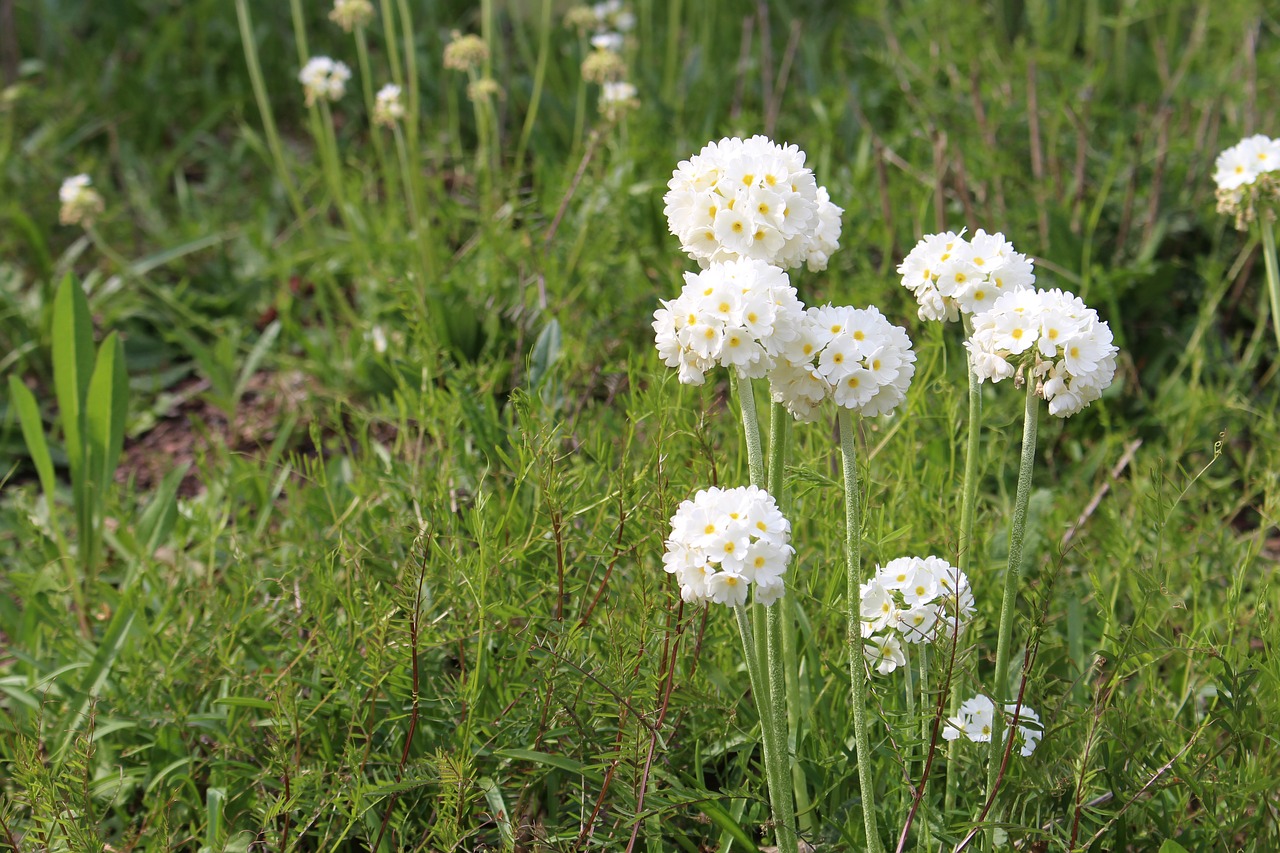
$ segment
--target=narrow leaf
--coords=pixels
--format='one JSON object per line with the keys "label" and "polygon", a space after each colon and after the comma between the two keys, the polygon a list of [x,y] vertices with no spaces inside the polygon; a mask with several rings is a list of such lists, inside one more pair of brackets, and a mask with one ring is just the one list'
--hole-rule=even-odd
{"label": "narrow leaf", "polygon": [[55,485],[54,468],[44,432],[43,425],[34,396],[28,388],[14,375],[9,376],[10,401],[16,412],[26,446],[35,466],[47,504],[51,521],[55,511],[54,491]]}

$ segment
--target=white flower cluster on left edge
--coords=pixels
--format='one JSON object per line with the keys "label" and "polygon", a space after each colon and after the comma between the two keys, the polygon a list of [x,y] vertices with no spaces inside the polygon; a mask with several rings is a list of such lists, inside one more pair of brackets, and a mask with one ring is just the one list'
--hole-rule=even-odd
{"label": "white flower cluster on left edge", "polygon": [[734,606],[744,604],[751,589],[756,603],[771,606],[784,592],[784,574],[794,550],[789,543],[790,526],[771,495],[755,486],[729,489],[711,488],[698,491],[692,500],[683,501],[671,522],[671,531],[663,558],[665,571],[676,576],[684,600],[688,602],[711,602]]}

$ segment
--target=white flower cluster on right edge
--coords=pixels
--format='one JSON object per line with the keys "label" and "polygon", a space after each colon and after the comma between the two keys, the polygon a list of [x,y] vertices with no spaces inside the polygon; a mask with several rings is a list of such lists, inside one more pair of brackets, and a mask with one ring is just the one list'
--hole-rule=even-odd
{"label": "white flower cluster on right edge", "polygon": [[973,334],[965,345],[971,355],[974,373],[980,381],[998,381],[1015,375],[1019,366],[1027,368],[1030,381],[1038,381],[1038,392],[1048,403],[1050,414],[1062,418],[1075,414],[1098,398],[1115,377],[1117,351],[1109,325],[1072,293],[1053,289],[1048,291],[1022,290],[1004,293],[989,310],[973,317]]}
{"label": "white flower cluster on right edge", "polygon": [[1214,180],[1217,185],[1218,212],[1234,216],[1237,229],[1243,230],[1256,218],[1258,205],[1274,205],[1280,201],[1280,140],[1258,134],[1246,138],[1220,153],[1215,162]]}
{"label": "white flower cluster on right edge", "polygon": [[[963,736],[974,742],[990,742],[995,721],[995,705],[992,698],[979,694],[961,704],[958,715],[948,719],[941,734],[945,740],[953,741]],[[1015,737],[1021,755],[1025,757],[1033,753],[1043,735],[1043,725],[1037,713],[1032,709],[1024,705],[1019,709],[1015,703],[1005,705],[1006,719],[1003,724],[1008,724],[1017,709],[1018,725]]]}
{"label": "white flower cluster on right edge", "polygon": [[745,605],[749,590],[754,589],[754,602],[768,606],[777,601],[784,592],[784,575],[794,550],[789,543],[790,526],[771,495],[755,486],[727,489],[714,487],[698,491],[693,499],[682,502],[671,522],[672,527],[663,558],[665,572],[676,576],[685,602],[711,602],[734,606]]}

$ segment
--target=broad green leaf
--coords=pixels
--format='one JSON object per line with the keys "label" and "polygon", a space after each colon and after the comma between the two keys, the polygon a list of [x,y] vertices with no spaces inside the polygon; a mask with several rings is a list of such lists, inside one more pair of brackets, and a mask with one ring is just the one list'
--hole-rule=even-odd
{"label": "broad green leaf", "polygon": [[55,391],[78,509],[82,505],[84,484],[83,405],[87,395],[94,362],[92,326],[87,299],[80,285],[70,276],[66,276],[56,293],[52,326],[52,355]]}
{"label": "broad green leaf", "polygon": [[731,836],[748,851],[759,853],[758,848],[754,843],[749,833],[744,830],[734,818],[714,801],[710,800],[702,800],[692,804],[723,831]]}
{"label": "broad green leaf", "polygon": [[1171,839],[1166,839],[1160,846],[1158,853],[1189,853],[1184,846]]}
{"label": "broad green leaf", "polygon": [[531,352],[528,379],[530,389],[537,389],[541,384],[559,357],[561,345],[561,332],[557,320],[553,318],[547,324],[539,335]]}
{"label": "broad green leaf", "polygon": [[55,507],[54,496],[55,481],[53,465],[35,398],[29,389],[14,375],[9,376],[10,400],[16,412],[26,446],[35,466],[48,507],[50,518],[54,518]]}
{"label": "broad green leaf", "polygon": [[88,468],[91,478],[89,487],[95,514],[101,513],[122,450],[128,398],[127,376],[125,372],[123,347],[116,333],[112,331],[100,349],[91,379],[83,417],[86,433],[86,443],[92,463]]}

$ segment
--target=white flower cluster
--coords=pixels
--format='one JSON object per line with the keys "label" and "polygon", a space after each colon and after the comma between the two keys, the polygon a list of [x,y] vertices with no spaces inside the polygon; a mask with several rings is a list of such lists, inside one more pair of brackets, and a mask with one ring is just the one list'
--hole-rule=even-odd
{"label": "white flower cluster", "polygon": [[615,121],[627,112],[639,106],[636,87],[629,82],[621,81],[605,81],[602,85],[600,100],[600,109],[605,118],[611,121]]}
{"label": "white flower cluster", "polygon": [[717,365],[733,368],[743,378],[761,378],[769,373],[782,349],[799,336],[805,312],[785,272],[760,260],[745,259],[713,264],[699,273],[686,273],[681,296],[666,302],[653,314],[657,348],[666,365],[678,368],[681,383],[702,385],[705,373]]}
{"label": "white flower cluster", "polygon": [[298,79],[304,88],[307,106],[313,105],[319,100],[338,101],[345,93],[346,82],[351,79],[351,71],[345,63],[323,56],[317,56],[309,60],[300,71]]}
{"label": "white flower cluster", "polygon": [[761,134],[748,139],[726,138],[710,143],[690,159],[680,162],[669,183],[664,203],[670,231],[680,239],[683,250],[702,265],[739,258],[759,258],[787,270],[806,263],[811,271],[825,270],[830,254],[839,247],[841,208],[832,204],[825,190],[818,186],[811,170],[804,166],[806,154],[794,145],[780,146]]}
{"label": "white flower cluster", "polygon": [[[964,702],[960,707],[959,714],[948,719],[941,735],[948,741],[953,741],[963,736],[974,742],[990,742],[995,724],[995,705],[992,699],[981,693]],[[1019,744],[1021,756],[1031,756],[1043,735],[1043,725],[1037,713],[1025,705],[1018,709],[1016,704],[1006,704],[1004,726],[1008,724],[1017,709],[1018,725],[1014,741]]]}
{"label": "white flower cluster", "polygon": [[789,545],[790,525],[767,492],[754,486],[729,489],[712,488],[700,490],[693,499],[684,501],[671,521],[672,527],[663,558],[665,571],[676,576],[685,602],[711,602],[734,606],[745,604],[750,587],[754,587],[755,603],[771,606],[784,592],[784,574],[794,549]]}
{"label": "white flower cluster", "polygon": [[782,356],[770,376],[773,400],[784,405],[800,421],[811,421],[817,418],[817,408],[824,399],[831,398],[839,405],[869,417],[889,413],[903,401],[915,369],[915,354],[905,330],[890,323],[874,306],[862,308],[828,306],[808,308],[798,336],[782,346]]}
{"label": "white flower cluster", "polygon": [[1048,402],[1050,414],[1063,418],[1076,413],[1098,398],[1114,379],[1116,349],[1108,323],[1099,320],[1097,313],[1071,293],[1054,289],[1049,291],[1027,290],[1009,292],[999,298],[991,309],[973,317],[973,334],[966,343],[975,373],[980,381],[991,380],[997,382],[1014,374],[1019,363],[1027,365],[1032,378],[1039,380],[1038,393]]}
{"label": "white flower cluster", "polygon": [[88,174],[80,174],[64,179],[59,190],[59,198],[61,205],[59,216],[60,223],[64,225],[78,225],[91,226],[94,220],[104,209],[104,202],[100,194],[91,186],[92,182]]}
{"label": "white flower cluster", "polygon": [[1217,185],[1218,211],[1235,216],[1237,227],[1243,229],[1254,219],[1257,202],[1267,202],[1274,204],[1280,200],[1280,140],[1258,134],[1247,138],[1220,153],[1216,160],[1214,178]]}
{"label": "white flower cluster", "polygon": [[922,320],[956,321],[960,313],[973,314],[988,310],[1003,293],[1031,287],[1035,280],[1032,262],[1025,255],[1018,253],[1002,233],[989,234],[979,228],[970,240],[955,232],[927,235],[910,252],[897,269],[902,278],[902,285],[912,291],[920,305],[919,316]]}
{"label": "white flower cluster", "polygon": [[374,10],[370,0],[335,0],[334,7],[329,14],[329,18],[346,32],[351,32],[354,28],[366,26],[373,17]]}
{"label": "white flower cluster", "polygon": [[402,91],[400,86],[393,84],[386,84],[376,94],[373,120],[376,125],[392,126],[405,116],[405,109],[401,96]]}
{"label": "white flower cluster", "polygon": [[901,644],[931,643],[954,636],[962,629],[975,610],[974,598],[967,575],[940,558],[931,556],[926,558],[910,557],[898,558],[877,569],[875,575],[860,587],[860,615],[865,655],[870,666],[881,674],[886,674],[907,663]]}

